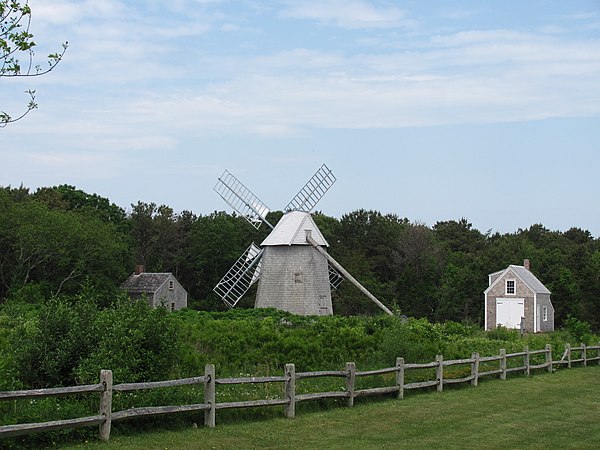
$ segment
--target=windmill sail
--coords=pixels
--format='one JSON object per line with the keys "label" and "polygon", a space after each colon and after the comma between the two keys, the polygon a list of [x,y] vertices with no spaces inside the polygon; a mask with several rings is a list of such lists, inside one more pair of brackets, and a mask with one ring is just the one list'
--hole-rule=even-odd
{"label": "windmill sail", "polygon": [[336,178],[331,171],[324,163],[292,200],[288,204],[285,209],[285,211],[299,211],[310,212],[316,205],[332,185],[336,182]]}
{"label": "windmill sail", "polygon": [[332,289],[336,290],[342,282],[343,282],[344,278],[340,272],[335,269],[330,263],[328,266],[329,278],[329,282]]}
{"label": "windmill sail", "polygon": [[[329,256],[324,248],[329,245],[309,214],[337,179],[324,163],[286,206],[285,213],[274,228],[266,219],[269,210],[266,205],[229,172],[225,170],[214,189],[233,209],[257,229],[263,221],[273,230],[258,247],[253,243],[233,265],[213,290],[217,293],[228,307],[233,308],[255,282],[259,281],[256,295],[255,308],[269,307],[304,315],[329,315],[333,313],[331,291],[338,288],[344,277],[367,291]],[[375,299],[379,305],[385,307]]]}
{"label": "windmill sail", "polygon": [[219,179],[214,189],[224,200],[229,205],[249,222],[257,230],[264,221],[272,229],[274,227],[266,220],[266,216],[269,212],[269,208],[234,176],[226,170]]}
{"label": "windmill sail", "polygon": [[253,243],[252,243],[213,289],[230,308],[233,308],[253,284],[259,279],[261,270],[261,258],[264,251]]}

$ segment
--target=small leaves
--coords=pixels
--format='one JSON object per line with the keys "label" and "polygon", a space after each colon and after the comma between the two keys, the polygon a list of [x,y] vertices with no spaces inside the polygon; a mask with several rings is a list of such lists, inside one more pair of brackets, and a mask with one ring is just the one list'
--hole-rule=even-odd
{"label": "small leaves", "polygon": [[[22,2],[15,0],[0,0],[0,77],[24,77],[44,75],[54,69],[61,60],[68,47],[68,42],[63,43],[61,52],[52,53],[48,55],[48,67],[43,70],[40,64],[33,64],[34,53],[33,48],[37,45],[33,40],[33,34],[29,32],[31,17],[31,9],[26,0]],[[0,112],[0,128],[4,127],[9,123],[15,122],[21,119],[30,111],[39,107],[35,101],[35,91],[29,90],[25,92],[31,96],[26,111],[16,118],[5,112]],[[20,59],[24,59],[26,63],[22,66]],[[21,58],[17,55],[25,53]]]}

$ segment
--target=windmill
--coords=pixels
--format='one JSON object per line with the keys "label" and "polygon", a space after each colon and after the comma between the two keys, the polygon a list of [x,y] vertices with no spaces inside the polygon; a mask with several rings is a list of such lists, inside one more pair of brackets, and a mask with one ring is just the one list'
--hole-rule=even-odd
{"label": "windmill", "polygon": [[226,169],[214,188],[227,204],[257,229],[264,223],[273,230],[258,247],[254,242],[248,247],[213,289],[230,308],[234,307],[253,284],[259,281],[255,304],[256,309],[270,307],[302,315],[333,315],[331,289],[336,289],[345,277],[388,314],[392,315],[391,311],[377,299],[328,254],[325,248],[329,245],[313,220],[310,213],[336,180],[331,170],[324,163],[288,204],[280,221],[274,226],[265,219],[270,210],[264,203]]}

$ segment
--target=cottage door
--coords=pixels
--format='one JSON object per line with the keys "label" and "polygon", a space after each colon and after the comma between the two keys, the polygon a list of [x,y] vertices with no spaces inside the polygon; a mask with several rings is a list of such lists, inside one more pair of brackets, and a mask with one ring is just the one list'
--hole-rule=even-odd
{"label": "cottage door", "polygon": [[540,327],[541,309],[540,305],[538,303],[536,310],[536,331],[540,331]]}
{"label": "cottage door", "polygon": [[496,319],[497,324],[506,328],[515,329],[520,328],[521,318],[524,314],[524,299],[520,299],[498,298],[496,301]]}

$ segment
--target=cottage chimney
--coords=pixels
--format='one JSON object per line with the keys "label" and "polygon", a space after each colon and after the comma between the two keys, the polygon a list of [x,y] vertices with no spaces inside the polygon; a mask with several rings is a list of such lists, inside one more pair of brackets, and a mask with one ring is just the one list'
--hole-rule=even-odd
{"label": "cottage chimney", "polygon": [[144,265],[136,265],[135,268],[135,275],[139,275],[143,273],[144,273]]}
{"label": "cottage chimney", "polygon": [[530,260],[528,259],[524,259],[523,265],[525,269],[528,269],[526,270],[530,271]]}

